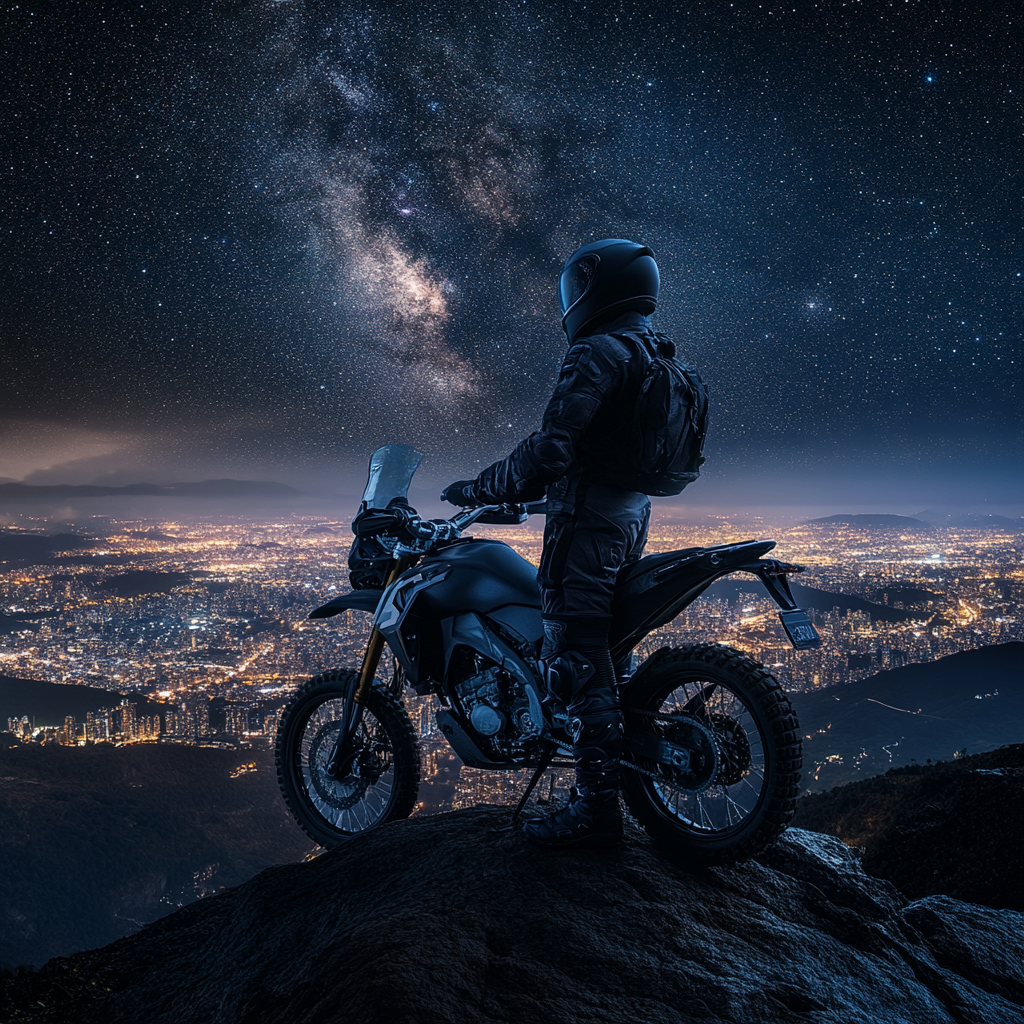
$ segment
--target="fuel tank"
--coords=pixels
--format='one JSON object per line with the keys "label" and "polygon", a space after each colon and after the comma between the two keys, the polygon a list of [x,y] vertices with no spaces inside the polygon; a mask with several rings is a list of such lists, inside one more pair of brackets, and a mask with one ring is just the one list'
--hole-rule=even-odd
{"label": "fuel tank", "polygon": [[507,605],[519,605],[539,608],[541,601],[536,567],[501,542],[482,538],[469,538],[441,549],[422,561],[421,566],[447,566],[449,571],[445,579],[425,589],[417,598],[418,614],[432,614],[442,618],[469,611],[485,614]]}

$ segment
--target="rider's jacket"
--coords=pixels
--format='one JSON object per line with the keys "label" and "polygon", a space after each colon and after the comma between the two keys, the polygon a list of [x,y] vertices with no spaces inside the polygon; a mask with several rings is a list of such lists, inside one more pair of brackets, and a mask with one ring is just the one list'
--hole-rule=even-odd
{"label": "rider's jacket", "polygon": [[[540,429],[519,443],[509,456],[481,472],[473,484],[474,496],[482,503],[526,502],[543,498],[548,485],[571,473],[601,483],[617,484],[602,465],[602,456],[628,424],[635,399],[645,375],[649,360],[640,346],[651,352],[641,339],[652,332],[646,317],[631,311],[596,327],[599,332],[579,339],[568,349],[555,387],[545,411]],[[615,338],[611,333],[635,338],[639,344]]]}

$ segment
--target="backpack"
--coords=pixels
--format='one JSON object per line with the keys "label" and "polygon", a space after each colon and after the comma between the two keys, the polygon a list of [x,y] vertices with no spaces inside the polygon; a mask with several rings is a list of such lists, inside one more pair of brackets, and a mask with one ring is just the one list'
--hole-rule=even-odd
{"label": "backpack", "polygon": [[[656,334],[642,339],[636,335],[614,334],[617,339],[640,346],[649,360],[644,377],[641,381],[631,413],[623,424],[624,429],[610,456],[615,482],[621,486],[655,496],[675,495],[699,477],[707,426],[708,400],[706,388],[695,368],[675,359],[675,345],[666,335]],[[656,351],[652,356],[649,345]]]}

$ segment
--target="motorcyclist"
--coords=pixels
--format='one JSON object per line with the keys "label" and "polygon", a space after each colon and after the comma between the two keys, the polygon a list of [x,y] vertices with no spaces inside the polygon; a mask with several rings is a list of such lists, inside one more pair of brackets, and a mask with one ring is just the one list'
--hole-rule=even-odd
{"label": "motorcyclist", "polygon": [[547,517],[540,568],[544,638],[542,653],[550,693],[566,706],[574,748],[577,794],[562,811],[525,822],[524,833],[533,843],[548,847],[608,846],[621,841],[622,822],[617,793],[623,726],[608,638],[616,576],[623,565],[640,558],[647,536],[651,505],[646,494],[621,485],[614,459],[608,459],[628,422],[657,344],[647,318],[655,310],[661,281],[651,249],[624,239],[606,239],[580,247],[567,261],[558,280],[562,323],[569,346],[539,430],[520,442],[508,457],[491,465],[472,480],[450,484],[440,497],[459,506],[547,499]]}

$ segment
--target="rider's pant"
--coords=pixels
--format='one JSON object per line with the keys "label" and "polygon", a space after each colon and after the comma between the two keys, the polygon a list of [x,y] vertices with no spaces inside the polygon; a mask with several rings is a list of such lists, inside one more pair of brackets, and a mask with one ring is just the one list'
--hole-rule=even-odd
{"label": "rider's pant", "polygon": [[548,684],[554,696],[566,705],[574,746],[577,786],[590,792],[612,789],[618,785],[618,761],[622,748],[623,721],[615,687],[616,667],[612,664],[608,640],[616,575],[624,565],[639,559],[646,541],[651,507],[646,495],[603,484],[568,478],[549,487],[547,521],[539,577],[541,585],[545,638],[542,656],[548,667]]}

